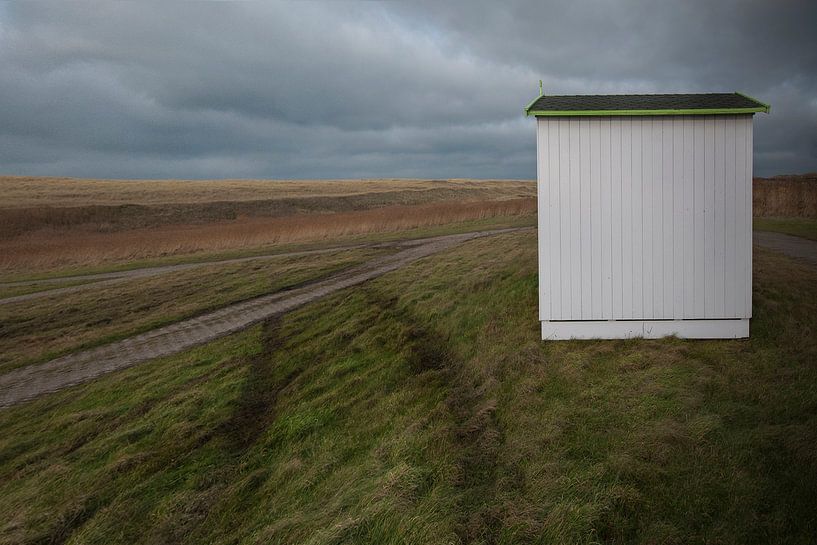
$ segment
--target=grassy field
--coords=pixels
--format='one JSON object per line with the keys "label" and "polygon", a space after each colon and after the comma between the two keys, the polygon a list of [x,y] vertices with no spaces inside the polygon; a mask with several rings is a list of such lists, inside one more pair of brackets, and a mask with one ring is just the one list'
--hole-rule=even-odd
{"label": "grassy field", "polygon": [[149,330],[242,300],[279,291],[359,263],[392,250],[367,248],[304,256],[283,256],[271,259],[229,264],[214,264],[148,278],[129,279],[109,285],[95,286],[75,293],[55,295],[0,305],[0,372],[24,365],[49,359],[70,351],[97,345]]}
{"label": "grassy field", "polygon": [[75,280],[57,280],[47,281],[49,280],[37,281],[34,283],[12,283],[4,284],[0,283],[0,299],[34,293],[50,291],[56,289],[68,287],[84,285],[95,281],[91,279],[77,279]]}
{"label": "grassy field", "polygon": [[449,200],[507,198],[529,196],[535,193],[535,185],[530,180],[412,180],[408,179],[318,180],[125,180],[0,176],[0,189],[4,196],[2,208],[23,208],[56,207],[76,208],[85,206],[152,205],[191,203],[201,204],[258,201],[266,202],[297,198],[313,199],[326,196],[328,205],[336,209],[349,202],[362,206],[367,202],[360,197],[383,195],[382,201],[424,204],[447,196]]}
{"label": "grassy field", "polygon": [[813,240],[817,240],[817,220],[801,218],[753,218],[753,228],[757,231],[769,231],[792,235]]}
{"label": "grassy field", "polygon": [[326,244],[357,237],[368,237],[474,222],[516,222],[519,217],[535,218],[535,186],[531,181],[409,180],[339,181],[127,181],[0,177],[0,190],[5,195],[0,207],[0,276],[5,279],[39,275],[56,275],[79,269],[128,267],[135,262],[168,259],[189,260],[220,253],[271,251],[278,247],[296,244]]}
{"label": "grassy field", "polygon": [[181,354],[132,368],[0,413],[0,543],[487,543],[812,543],[817,526],[817,271],[767,251],[755,250],[753,337],[740,341],[643,340],[541,343],[536,308],[536,234],[527,232],[475,240],[354,289],[320,300],[284,317]]}

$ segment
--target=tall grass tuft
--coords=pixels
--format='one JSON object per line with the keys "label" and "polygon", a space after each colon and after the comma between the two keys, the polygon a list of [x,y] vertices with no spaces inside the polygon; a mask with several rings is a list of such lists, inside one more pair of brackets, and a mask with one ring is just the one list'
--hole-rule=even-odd
{"label": "tall grass tuft", "polygon": [[770,178],[755,178],[753,182],[753,213],[755,217],[791,217],[817,219],[817,173],[810,174],[778,176]]}

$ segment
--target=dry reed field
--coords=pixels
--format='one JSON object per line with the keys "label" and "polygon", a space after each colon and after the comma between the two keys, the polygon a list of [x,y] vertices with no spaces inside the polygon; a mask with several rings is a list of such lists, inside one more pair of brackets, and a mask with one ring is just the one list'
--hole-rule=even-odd
{"label": "dry reed field", "polygon": [[754,178],[753,183],[753,213],[755,217],[780,217],[817,219],[817,173],[777,176],[770,178]]}
{"label": "dry reed field", "polygon": [[535,183],[512,181],[307,181],[125,181],[1,178],[0,189],[9,189],[0,209],[0,271],[16,273],[49,270],[66,267],[93,266],[160,257],[258,248],[281,244],[325,241],[341,237],[391,232],[497,218],[531,217],[536,213]]}
{"label": "dry reed field", "polygon": [[304,197],[327,197],[402,192],[419,193],[443,189],[461,192],[475,191],[484,196],[491,194],[495,197],[529,195],[536,193],[532,181],[508,180],[468,180],[464,179],[440,180],[377,179],[373,180],[112,180],[42,177],[0,176],[0,190],[3,196],[0,208],[20,208],[44,206],[60,207],[129,205],[134,204],[150,205],[176,203],[203,203],[225,201],[247,201]]}

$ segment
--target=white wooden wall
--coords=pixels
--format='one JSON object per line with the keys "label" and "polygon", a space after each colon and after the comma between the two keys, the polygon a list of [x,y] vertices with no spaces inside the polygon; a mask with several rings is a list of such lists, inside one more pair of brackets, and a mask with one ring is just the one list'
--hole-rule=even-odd
{"label": "white wooden wall", "polygon": [[752,115],[714,116],[541,117],[537,121],[539,228],[539,272],[540,320],[640,320],[750,318],[751,314],[751,243]]}

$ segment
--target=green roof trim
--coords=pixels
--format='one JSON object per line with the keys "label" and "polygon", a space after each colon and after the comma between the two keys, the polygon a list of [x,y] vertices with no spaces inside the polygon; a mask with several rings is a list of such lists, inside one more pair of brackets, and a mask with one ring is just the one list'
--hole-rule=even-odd
{"label": "green roof trim", "polygon": [[565,110],[561,111],[555,110],[526,110],[526,116],[632,116],[663,115],[714,115],[737,114],[744,114],[765,112],[768,113],[768,107],[760,107],[756,108],[736,108],[730,109],[726,108],[716,109],[674,109],[652,110]]}
{"label": "green roof trim", "polygon": [[540,95],[540,96],[533,99],[525,108],[526,115],[531,115],[529,112],[531,111],[531,107],[537,102],[542,95]]}
{"label": "green roof trim", "polygon": [[765,113],[770,113],[771,106],[768,104],[760,101],[755,98],[748,95],[744,93],[738,92],[740,91],[735,91],[735,94],[739,95],[745,98],[753,101],[765,107],[765,110],[761,110]]}
{"label": "green roof trim", "polygon": [[525,107],[526,116],[657,116],[680,115],[719,115],[752,114],[770,111],[770,106],[747,95],[737,92],[733,93],[630,95],[540,95]]}

